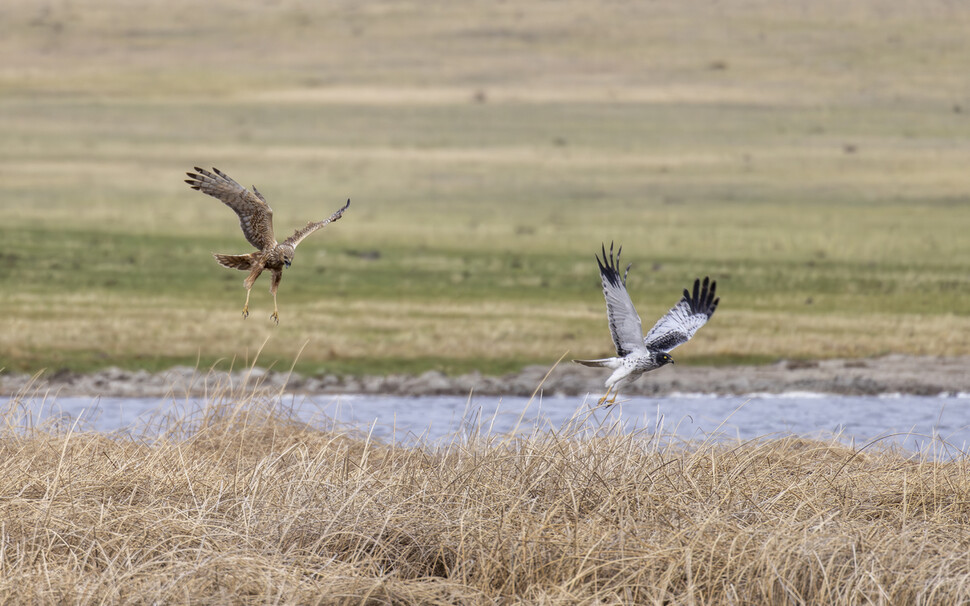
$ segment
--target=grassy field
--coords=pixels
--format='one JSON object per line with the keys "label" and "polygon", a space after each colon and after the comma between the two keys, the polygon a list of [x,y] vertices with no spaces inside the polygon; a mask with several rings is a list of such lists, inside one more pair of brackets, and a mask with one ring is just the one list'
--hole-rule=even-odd
{"label": "grassy field", "polygon": [[[855,446],[790,437],[747,441],[680,441],[668,436],[633,433],[587,421],[588,410],[552,433],[531,429],[510,437],[464,437],[419,446],[381,443],[322,421],[309,426],[280,411],[278,394],[242,385],[234,392],[215,386],[205,407],[161,420],[146,436],[85,432],[83,426],[32,424],[15,402],[6,405],[0,430],[0,595],[2,603],[419,604],[826,604],[955,604],[970,601],[970,540],[966,531],[970,507],[970,473],[966,458],[915,458],[874,443]],[[938,454],[957,454],[939,443]]]}
{"label": "grassy field", "polygon": [[[249,359],[266,342],[261,358],[307,372],[464,371],[504,372],[570,355],[594,358],[611,350],[593,253],[612,239],[624,245],[632,295],[646,324],[664,312],[696,275],[717,278],[723,306],[698,339],[677,352],[685,363],[761,362],[784,357],[872,356],[889,352],[970,355],[970,104],[963,77],[970,69],[964,31],[970,8],[943,2],[740,2],[722,6],[702,2],[330,3],[315,5],[290,0],[246,6],[215,0],[203,11],[183,1],[128,3],[106,0],[43,4],[14,0],[0,9],[0,366],[9,369],[139,367]],[[281,327],[272,326],[268,281],[256,284],[247,321],[241,320],[243,274],[217,267],[210,252],[248,252],[231,210],[185,186],[183,173],[195,166],[218,166],[246,185],[255,183],[273,205],[280,237],[354,199],[345,219],[303,243],[280,288]]]}

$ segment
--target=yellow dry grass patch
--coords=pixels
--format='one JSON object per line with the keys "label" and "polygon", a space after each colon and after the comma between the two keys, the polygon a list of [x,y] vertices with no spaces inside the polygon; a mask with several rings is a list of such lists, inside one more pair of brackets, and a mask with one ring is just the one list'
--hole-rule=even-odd
{"label": "yellow dry grass patch", "polygon": [[[915,314],[869,314],[849,316],[834,314],[754,313],[733,310],[718,316],[719,324],[711,323],[706,339],[689,343],[690,351],[700,354],[721,354],[731,351],[746,351],[764,356],[823,357],[870,357],[892,352],[905,351],[920,355],[967,355],[970,346],[963,336],[970,333],[970,317],[954,315],[926,316]],[[772,337],[768,340],[754,336],[759,330]]]}
{"label": "yellow dry grass patch", "polygon": [[168,432],[146,439],[83,432],[66,426],[28,429],[12,404],[0,434],[0,593],[2,603],[324,603],[469,604],[518,603],[765,604],[957,604],[970,599],[970,540],[964,530],[970,516],[970,470],[964,457],[941,461],[909,457],[874,446],[862,451],[834,442],[789,438],[720,443],[712,441],[682,443],[600,427],[581,414],[557,432],[535,432],[501,438],[470,438],[420,446],[378,443],[361,436],[299,423],[280,412],[275,394],[241,387],[237,392],[216,389],[205,409],[167,420]]}
{"label": "yellow dry grass patch", "polygon": [[773,91],[759,91],[737,87],[708,84],[677,84],[665,86],[619,86],[598,88],[530,87],[491,86],[486,89],[451,87],[428,87],[414,86],[390,87],[340,86],[317,88],[278,89],[237,93],[230,98],[234,101],[269,103],[393,105],[448,105],[470,103],[537,103],[542,104],[571,103],[674,103],[768,105],[791,101],[798,101],[771,95]]}
{"label": "yellow dry grass patch", "polygon": [[[255,289],[250,305],[251,316],[244,321],[239,314],[245,290],[214,307],[211,300],[75,295],[53,302],[21,294],[10,308],[16,312],[0,318],[0,347],[14,358],[35,358],[47,352],[97,352],[112,358],[134,358],[162,349],[171,357],[213,359],[232,352],[239,362],[250,362],[260,350],[263,362],[284,370],[297,358],[322,362],[358,359],[428,359],[479,360],[528,359],[551,362],[568,351],[570,357],[595,357],[613,354],[601,309],[554,303],[524,306],[516,302],[438,302],[367,300],[329,300],[295,304],[280,296],[281,323],[278,328],[268,318],[273,302],[267,293]],[[705,330],[705,337],[679,348],[674,357],[680,362],[736,356],[739,351],[757,358],[798,357],[868,357],[903,351],[919,355],[970,356],[970,346],[962,336],[970,333],[970,318],[955,315],[873,314],[858,316],[755,312],[724,309]],[[205,333],[198,332],[197,321],[205,316]]]}
{"label": "yellow dry grass patch", "polygon": [[[263,350],[263,361],[295,359],[300,353],[316,360],[381,357],[407,359],[424,357],[500,359],[527,351],[529,356],[544,357],[562,348],[562,330],[576,314],[566,305],[533,306],[525,312],[513,303],[440,303],[332,300],[293,305],[280,295],[281,324],[278,328],[269,319],[273,301],[267,293],[255,289],[250,304],[251,317],[244,320],[239,313],[246,293],[241,287],[236,297],[219,309],[213,309],[211,301],[186,301],[175,297],[155,298],[80,295],[50,304],[28,295],[19,297],[18,312],[0,319],[0,347],[15,357],[26,353],[53,350],[62,352],[99,350],[112,356],[126,356],[163,348],[168,355],[210,357],[229,350],[242,357]],[[197,326],[199,316],[205,316],[206,332],[200,336]],[[36,331],[37,316],[44,317],[45,331]],[[66,307],[73,311],[69,316],[58,312]]]}

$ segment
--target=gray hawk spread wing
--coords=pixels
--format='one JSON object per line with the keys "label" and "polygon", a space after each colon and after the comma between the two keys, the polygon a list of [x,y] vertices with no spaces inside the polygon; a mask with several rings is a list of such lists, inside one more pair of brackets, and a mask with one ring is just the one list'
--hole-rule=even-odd
{"label": "gray hawk spread wing", "polygon": [[692,293],[685,289],[681,300],[662,317],[651,329],[644,338],[644,346],[651,351],[669,352],[678,346],[689,341],[699,328],[706,324],[715,311],[720,299],[715,297],[716,289],[716,281],[712,282],[706,276],[701,284],[700,279],[695,279]]}

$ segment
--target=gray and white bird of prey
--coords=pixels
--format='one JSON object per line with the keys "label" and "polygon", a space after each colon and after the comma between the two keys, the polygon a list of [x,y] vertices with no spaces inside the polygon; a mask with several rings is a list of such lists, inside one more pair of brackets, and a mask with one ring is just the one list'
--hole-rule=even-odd
{"label": "gray and white bird of prey", "polygon": [[692,293],[685,289],[681,300],[663,316],[644,337],[642,331],[641,322],[626,288],[626,278],[632,264],[628,265],[622,278],[618,270],[621,246],[614,257],[612,243],[608,256],[603,244],[603,261],[597,258],[606,304],[610,331],[617,353],[616,357],[587,360],[572,360],[577,363],[593,367],[607,367],[614,371],[605,383],[607,391],[599,401],[599,405],[605,404],[612,391],[614,397],[607,404],[612,405],[615,401],[620,387],[633,382],[644,373],[674,362],[669,352],[689,340],[712,316],[719,302],[719,298],[715,298],[716,284],[707,277],[695,280]]}

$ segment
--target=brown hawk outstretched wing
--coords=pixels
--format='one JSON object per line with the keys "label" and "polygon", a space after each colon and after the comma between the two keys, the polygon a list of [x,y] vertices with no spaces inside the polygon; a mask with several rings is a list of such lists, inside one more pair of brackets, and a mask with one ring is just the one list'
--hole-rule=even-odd
{"label": "brown hawk outstretched wing", "polygon": [[262,250],[274,247],[276,243],[273,227],[273,211],[254,187],[252,193],[215,167],[212,172],[195,166],[197,173],[186,173],[190,178],[185,181],[193,188],[218,199],[235,211],[239,218],[241,228],[247,240],[256,248]]}
{"label": "brown hawk outstretched wing", "polygon": [[289,245],[295,248],[301,241],[314,232],[328,224],[340,219],[343,213],[350,206],[350,200],[348,199],[346,204],[327,219],[319,222],[310,222],[303,228],[298,230],[283,242],[284,245]]}

